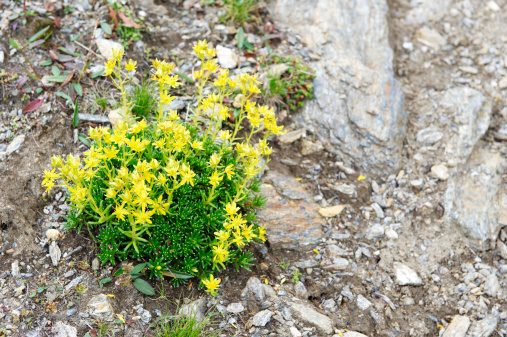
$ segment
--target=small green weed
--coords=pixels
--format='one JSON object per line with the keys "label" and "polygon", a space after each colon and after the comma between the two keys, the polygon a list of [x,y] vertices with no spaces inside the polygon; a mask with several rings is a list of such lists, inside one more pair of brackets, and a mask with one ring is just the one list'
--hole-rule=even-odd
{"label": "small green weed", "polygon": [[215,330],[211,329],[213,315],[207,315],[200,322],[195,317],[189,317],[182,315],[178,316],[163,316],[157,321],[154,333],[155,337],[218,337],[220,334],[220,330]]}
{"label": "small green weed", "polygon": [[256,0],[224,0],[223,3],[226,10],[226,14],[222,17],[222,21],[230,23],[235,22],[241,25],[246,22],[256,20],[255,13],[262,5],[262,1]]}
{"label": "small green weed", "polygon": [[268,75],[268,85],[263,88],[263,94],[266,100],[272,104],[277,103],[285,105],[289,110],[293,111],[304,106],[304,100],[313,98],[313,85],[314,73],[300,59],[289,57],[274,56],[263,63],[263,67],[269,67],[276,64],[284,64],[288,67],[286,71],[281,74],[274,72]]}
{"label": "small green weed", "polygon": [[132,103],[131,107],[131,111],[135,117],[140,118],[145,117],[152,112],[156,106],[157,102],[156,93],[158,96],[157,89],[154,82],[145,77],[140,84],[134,86],[132,90],[128,96],[128,101]]}
{"label": "small green weed", "polygon": [[289,268],[290,264],[291,263],[280,262],[280,264],[279,264],[282,269],[285,270]]}
{"label": "small green weed", "polygon": [[118,35],[119,33],[120,38],[119,42],[126,48],[124,49],[128,49],[131,44],[141,39],[142,39],[142,27],[141,29],[137,29],[132,27],[128,27],[124,25],[120,24],[117,29]]}
{"label": "small green weed", "polygon": [[300,273],[299,269],[297,269],[293,271],[292,282],[295,283],[299,282],[299,279],[302,274]]}

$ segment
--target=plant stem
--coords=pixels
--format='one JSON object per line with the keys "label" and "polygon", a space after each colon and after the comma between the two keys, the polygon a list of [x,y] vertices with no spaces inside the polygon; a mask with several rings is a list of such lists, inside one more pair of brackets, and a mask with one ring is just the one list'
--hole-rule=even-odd
{"label": "plant stem", "polygon": [[86,68],[89,61],[90,53],[94,39],[95,33],[98,26],[98,20],[97,18],[95,25],[93,33],[91,37],[90,46],[88,50],[88,51],[85,62],[78,78],[77,82],[80,83],[80,81],[84,72],[85,68]]}

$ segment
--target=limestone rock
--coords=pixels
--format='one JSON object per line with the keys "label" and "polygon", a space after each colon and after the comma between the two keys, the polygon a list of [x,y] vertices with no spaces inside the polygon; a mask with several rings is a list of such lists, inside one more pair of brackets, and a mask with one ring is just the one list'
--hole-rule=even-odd
{"label": "limestone rock", "polygon": [[470,326],[470,320],[468,317],[464,316],[455,316],[452,321],[446,329],[442,337],[465,337],[468,330]]}
{"label": "limestone rock", "polygon": [[207,298],[203,297],[188,304],[182,306],[182,307],[179,312],[180,315],[188,317],[194,317],[198,322],[202,321],[205,316],[207,305]]}
{"label": "limestone rock", "polygon": [[448,161],[453,160],[457,163],[465,163],[470,156],[476,144],[489,128],[492,111],[492,106],[481,92],[467,87],[455,87],[443,91],[420,93],[412,103],[412,108],[415,113],[415,122],[408,133],[409,143],[417,150],[423,147],[442,144],[445,148],[445,154]]}
{"label": "limestone rock", "polygon": [[448,8],[452,1],[450,0],[425,0],[419,4],[419,6],[413,8],[408,12],[406,16],[405,21],[410,24],[421,24],[430,21],[436,21],[440,19],[445,15]]}
{"label": "limestone rock", "polygon": [[259,312],[251,319],[252,326],[253,325],[259,327],[264,327],[270,320],[273,313],[269,310],[264,310]]}
{"label": "limestone rock", "polygon": [[46,237],[52,240],[57,240],[59,238],[60,234],[60,232],[58,230],[54,229],[48,229],[46,232]]}
{"label": "limestone rock", "polygon": [[325,149],[320,141],[312,142],[307,140],[303,140],[302,143],[302,147],[301,154],[304,155],[308,155],[318,153]]}
{"label": "limestone rock", "polygon": [[431,174],[433,177],[443,181],[447,180],[449,177],[449,171],[447,167],[443,165],[435,165],[431,167]]}
{"label": "limestone rock", "polygon": [[55,337],[77,337],[77,330],[75,327],[66,324],[61,321],[57,321],[53,326],[51,330],[53,332],[54,336]]}
{"label": "limestone rock", "polygon": [[283,145],[290,144],[298,140],[303,137],[306,133],[306,129],[301,128],[301,129],[294,130],[286,133],[280,136],[279,137],[279,142]]}
{"label": "limestone rock", "polygon": [[271,245],[276,248],[297,249],[307,249],[314,246],[319,243],[323,235],[322,227],[325,221],[318,213],[320,207],[313,202],[311,198],[301,184],[292,177],[288,177],[276,172],[269,171],[264,180],[272,184],[264,183],[261,187],[262,195],[267,198],[266,207],[258,212],[258,217],[259,221],[266,225],[268,239]]}
{"label": "limestone rock", "polygon": [[305,302],[301,301],[295,302],[288,302],[288,304],[293,314],[294,314],[300,319],[307,324],[312,325],[316,327],[320,330],[327,334],[331,334],[333,331],[333,327],[332,320],[328,317],[316,311],[313,306]]}
{"label": "limestone rock", "polygon": [[249,277],[251,278],[247,281],[245,289],[243,289],[242,293],[242,297],[249,297],[253,298],[259,302],[263,302],[265,300],[266,296],[264,288],[263,289],[262,284],[260,281],[257,277]]}
{"label": "limestone rock", "polygon": [[95,40],[97,46],[100,52],[105,58],[107,60],[112,59],[113,57],[113,49],[120,48],[123,50],[124,48],[120,43],[110,40],[102,38],[99,38]]}
{"label": "limestone rock", "polygon": [[499,322],[499,314],[498,309],[494,308],[491,314],[488,315],[481,320],[474,322],[467,336],[474,337],[488,337],[492,335],[496,328]]}
{"label": "limestone rock", "polygon": [[369,337],[365,335],[357,332],[349,331],[345,333],[344,332],[343,337]]}
{"label": "limestone rock", "polygon": [[17,150],[18,150],[25,140],[25,135],[19,135],[15,137],[7,147],[6,151],[6,155],[9,155]]}
{"label": "limestone rock", "polygon": [[216,54],[218,63],[224,68],[231,69],[235,68],[238,66],[239,60],[238,56],[236,55],[232,49],[224,47],[219,45],[216,49]]}
{"label": "limestone rock", "polygon": [[299,34],[308,48],[319,51],[321,58],[313,62],[312,66],[315,71],[314,92],[315,99],[306,103],[298,122],[318,137],[327,150],[340,155],[345,164],[349,165],[353,162],[360,165],[367,171],[379,174],[384,174],[397,170],[401,161],[401,154],[407,119],[407,114],[403,108],[403,94],[401,85],[393,76],[393,54],[388,41],[388,26],[386,16],[388,9],[386,0],[357,1],[353,5],[348,1],[320,0],[299,0],[296,7],[294,0],[277,0],[272,2],[274,19],[290,27],[295,33]]}
{"label": "limestone rock", "polygon": [[505,160],[501,154],[492,152],[480,146],[476,150],[466,165],[459,169],[460,174],[449,180],[444,200],[445,208],[444,222],[458,227],[473,246],[478,249],[485,250],[494,248],[500,230],[503,225],[507,225],[507,197],[502,189],[502,173],[504,172]]}
{"label": "limestone rock", "polygon": [[492,297],[496,297],[501,288],[499,281],[495,273],[491,273],[486,279],[486,281],[484,287],[484,291],[488,296]]}
{"label": "limestone rock", "polygon": [[90,309],[89,314],[93,317],[98,319],[102,321],[113,321],[114,317],[114,311],[112,306],[109,301],[109,297],[104,294],[100,294],[91,298],[87,305]]}
{"label": "limestone rock", "polygon": [[418,41],[436,50],[438,50],[447,43],[447,40],[435,30],[427,27],[423,27],[418,31],[417,35]]}
{"label": "limestone rock", "polygon": [[338,216],[342,212],[345,207],[345,205],[334,205],[336,206],[327,207],[319,209],[319,214],[325,217],[333,217]]}
{"label": "limestone rock", "polygon": [[115,128],[118,123],[118,122],[122,121],[126,121],[125,120],[124,116],[122,116],[122,108],[116,108],[118,109],[111,110],[108,115],[109,120],[113,128]]}
{"label": "limestone rock", "polygon": [[61,255],[61,251],[59,247],[55,241],[53,241],[50,246],[49,248],[49,252],[53,266],[57,266],[59,261],[60,261]]}
{"label": "limestone rock", "polygon": [[244,310],[244,306],[240,303],[239,302],[237,303],[233,303],[229,304],[226,308],[227,312],[235,314],[238,313],[242,312]]}
{"label": "limestone rock", "polygon": [[394,264],[394,270],[397,284],[402,285],[400,286],[409,285],[422,285],[423,283],[421,279],[416,272],[407,266],[403,264],[397,262],[395,263]]}

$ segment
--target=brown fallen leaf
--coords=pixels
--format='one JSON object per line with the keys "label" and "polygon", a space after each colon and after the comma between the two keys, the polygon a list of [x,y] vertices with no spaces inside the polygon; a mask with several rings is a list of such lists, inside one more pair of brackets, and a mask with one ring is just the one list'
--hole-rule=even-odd
{"label": "brown fallen leaf", "polygon": [[22,109],[22,113],[26,113],[35,111],[36,110],[41,106],[44,99],[45,98],[38,98],[40,99],[35,99]]}
{"label": "brown fallen leaf", "polygon": [[60,86],[60,89],[70,82],[74,75],[74,73],[72,72],[70,73],[69,73]]}
{"label": "brown fallen leaf", "polygon": [[49,2],[45,4],[45,9],[49,12],[51,12],[55,10],[55,2]]}
{"label": "brown fallen leaf", "polygon": [[59,57],[58,56],[53,50],[49,50],[49,54],[52,59],[56,61],[59,61]]}
{"label": "brown fallen leaf", "polygon": [[61,23],[61,19],[60,18],[55,16],[54,19],[54,21],[56,28],[61,29],[62,25]]}
{"label": "brown fallen leaf", "polygon": [[119,17],[123,22],[125,26],[137,29],[143,28],[141,27],[143,26],[135,22],[124,14],[123,12],[118,12],[118,15]]}

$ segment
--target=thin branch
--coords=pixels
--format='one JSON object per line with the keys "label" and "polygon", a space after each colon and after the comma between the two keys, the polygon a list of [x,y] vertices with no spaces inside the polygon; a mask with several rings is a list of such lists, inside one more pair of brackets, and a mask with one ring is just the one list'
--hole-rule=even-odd
{"label": "thin branch", "polygon": [[90,43],[90,47],[88,49],[88,54],[87,54],[85,62],[78,78],[77,82],[80,83],[83,73],[88,64],[91,50],[92,46],[95,36],[96,31],[99,22],[97,18],[95,25],[93,33],[91,39]]}

